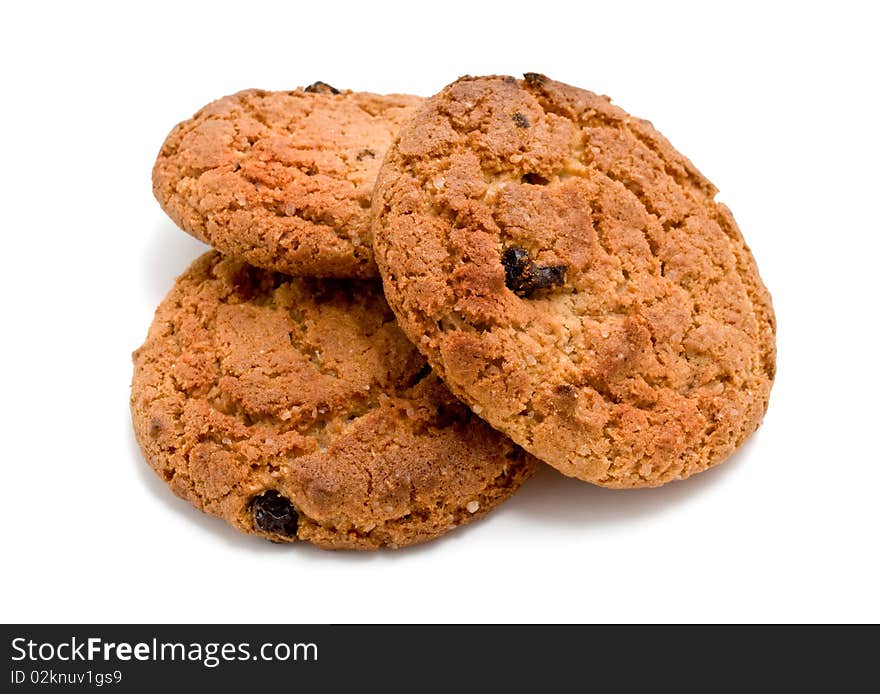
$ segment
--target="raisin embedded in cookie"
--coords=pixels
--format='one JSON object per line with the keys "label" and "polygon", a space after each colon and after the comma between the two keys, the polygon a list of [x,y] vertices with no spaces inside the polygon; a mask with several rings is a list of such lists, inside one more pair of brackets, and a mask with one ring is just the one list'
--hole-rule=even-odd
{"label": "raisin embedded in cookie", "polygon": [[532,453],[571,476],[610,487],[655,486],[696,473],[724,460],[758,427],[764,415],[775,370],[775,321],[770,297],[728,208],[714,200],[716,189],[646,121],[635,119],[600,96],[529,73],[523,81],[507,77],[463,78],[427,101],[401,130],[380,171],[373,202],[375,251],[388,299],[404,330],[453,391],[491,424]]}
{"label": "raisin embedded in cookie", "polygon": [[399,329],[376,280],[297,279],[255,268],[212,252],[200,257],[178,281],[158,309],[144,346],[135,352],[131,407],[136,436],[148,462],[176,494],[243,531],[277,541],[305,540],[326,548],[367,549],[408,545],[435,537],[484,514],[511,495],[534,470],[537,462],[505,437],[489,427],[452,396]]}
{"label": "raisin embedded in cookie", "polygon": [[248,90],[215,101],[170,131],[153,168],[153,192],[165,211],[182,229],[223,252],[240,257],[257,266],[296,275],[344,277],[370,277],[378,275],[372,254],[369,209],[374,179],[385,152],[399,126],[422,100],[413,96],[342,92],[321,81],[306,88],[287,92]]}

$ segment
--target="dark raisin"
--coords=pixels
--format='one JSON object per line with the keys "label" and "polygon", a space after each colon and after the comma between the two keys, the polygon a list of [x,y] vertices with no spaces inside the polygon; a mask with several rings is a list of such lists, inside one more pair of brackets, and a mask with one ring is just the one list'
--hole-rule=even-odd
{"label": "dark raisin", "polygon": [[268,533],[278,534],[288,537],[295,536],[298,525],[298,513],[288,499],[275,490],[268,490],[251,501],[254,523],[258,528]]}
{"label": "dark raisin", "polygon": [[548,288],[552,286],[561,286],[565,280],[565,274],[567,267],[564,265],[555,265],[547,266],[533,265],[532,270],[533,280],[535,284],[536,288]]}
{"label": "dark raisin", "polygon": [[528,254],[524,249],[517,247],[510,247],[503,252],[502,263],[505,269],[505,285],[519,296],[528,297],[536,290],[564,284],[567,265],[539,265],[532,262]]}
{"label": "dark raisin", "polygon": [[543,84],[547,79],[543,74],[532,72],[528,72],[523,75],[525,81],[527,85],[534,86],[538,86]]}
{"label": "dark raisin", "polygon": [[530,124],[527,118],[521,113],[517,112],[512,115],[512,119],[516,127],[523,128],[529,128]]}
{"label": "dark raisin", "polygon": [[525,184],[536,185],[547,185],[550,181],[542,175],[535,173],[525,173],[521,178],[521,182]]}
{"label": "dark raisin", "polygon": [[312,84],[304,88],[304,91],[308,93],[335,94],[339,94],[341,91],[324,82],[320,81],[317,81]]}
{"label": "dark raisin", "polygon": [[371,158],[371,159],[376,157],[376,153],[374,150],[366,148],[361,150],[356,157],[359,162],[366,158]]}
{"label": "dark raisin", "polygon": [[529,276],[531,263],[528,253],[524,249],[517,247],[510,247],[505,250],[502,256],[502,264],[505,269],[505,282],[507,287],[512,289]]}

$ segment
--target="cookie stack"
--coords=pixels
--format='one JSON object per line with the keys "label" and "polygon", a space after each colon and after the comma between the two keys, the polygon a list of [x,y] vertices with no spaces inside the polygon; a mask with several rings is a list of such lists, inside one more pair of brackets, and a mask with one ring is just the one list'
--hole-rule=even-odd
{"label": "cookie stack", "polygon": [[770,298],[729,209],[714,200],[716,189],[647,122],[630,116],[601,96],[529,73],[521,81],[510,77],[461,78],[430,99],[339,91],[321,82],[290,92],[247,91],[215,101],[170,132],[153,169],[154,193],[177,225],[217,249],[194,261],[159,307],[144,345],[135,352],[131,404],[135,432],[147,460],[177,494],[238,528],[274,541],[306,540],[327,549],[397,547],[431,539],[484,514],[510,496],[544,462],[580,480],[615,488],[656,486],[689,476],[723,461],[760,425],[775,373],[775,321]]}

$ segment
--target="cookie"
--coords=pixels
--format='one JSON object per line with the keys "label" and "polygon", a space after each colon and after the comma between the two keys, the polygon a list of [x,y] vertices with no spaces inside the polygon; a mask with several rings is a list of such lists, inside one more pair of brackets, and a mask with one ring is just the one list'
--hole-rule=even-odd
{"label": "cookie", "polygon": [[451,395],[398,328],[377,281],[292,278],[210,252],[197,260],[178,281],[158,309],[144,345],[135,352],[131,404],[134,429],[146,460],[176,494],[243,531],[277,541],[308,541],[325,548],[367,549],[404,546],[430,539],[481,516],[510,496],[533,471],[537,462],[474,415]]}
{"label": "cookie", "polygon": [[256,266],[295,275],[338,277],[376,277],[377,271],[372,254],[369,209],[374,179],[385,152],[397,130],[422,99],[413,96],[342,92],[320,82],[303,89],[284,92],[246,90],[209,104],[170,131],[153,168],[153,193],[171,219],[190,234],[223,252],[241,258]]}
{"label": "cookie", "polygon": [[726,459],[759,425],[765,412],[775,371],[775,320],[770,297],[728,207],[715,201],[716,189],[646,121],[632,117],[603,97],[529,73],[523,81],[508,77],[462,78],[425,103],[401,131],[381,169],[374,197],[374,246],[387,297],[403,329],[453,391],[487,421],[530,452],[566,474],[610,488],[655,486],[699,472]]}

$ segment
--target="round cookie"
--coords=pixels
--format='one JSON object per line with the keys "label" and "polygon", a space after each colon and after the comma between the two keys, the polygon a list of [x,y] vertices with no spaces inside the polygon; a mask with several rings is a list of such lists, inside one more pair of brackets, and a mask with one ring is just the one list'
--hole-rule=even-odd
{"label": "round cookie", "polygon": [[415,96],[341,92],[320,82],[306,88],[283,92],[248,90],[214,101],[174,128],[164,142],[153,169],[153,193],[166,213],[184,230],[221,251],[243,259],[256,266],[295,275],[341,277],[373,277],[378,275],[372,253],[369,211],[374,179],[386,150],[399,127],[422,100]]}
{"label": "round cookie", "polygon": [[521,82],[511,77],[462,78],[425,102],[391,145],[373,194],[374,246],[387,297],[403,329],[453,391],[494,427],[565,474],[608,487],[656,486],[688,476],[723,461],[761,424],[775,372],[775,320],[770,297],[728,208],[714,200],[716,189],[646,121],[632,117],[603,97],[530,73]]}
{"label": "round cookie", "polygon": [[147,461],[176,494],[241,530],[277,541],[305,540],[325,548],[367,549],[403,546],[430,539],[481,516],[511,495],[534,470],[537,462],[454,399],[396,325],[377,280],[298,279],[255,268],[212,251],[198,259],[178,281],[158,309],[144,345],[135,352],[131,404],[135,433]]}

